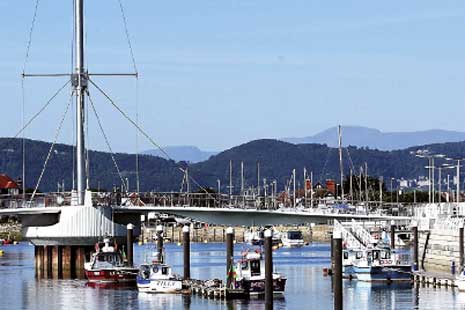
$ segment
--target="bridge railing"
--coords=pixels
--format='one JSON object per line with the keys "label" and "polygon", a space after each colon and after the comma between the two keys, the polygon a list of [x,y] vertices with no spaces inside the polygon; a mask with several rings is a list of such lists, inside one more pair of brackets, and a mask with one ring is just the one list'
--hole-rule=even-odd
{"label": "bridge railing", "polygon": [[[226,208],[264,210],[281,210],[291,212],[303,212],[323,214],[367,214],[390,215],[395,213],[385,211],[392,206],[377,209],[372,205],[359,204],[354,206],[348,205],[346,201],[342,202],[338,202],[334,200],[328,201],[317,201],[307,204],[301,199],[295,206],[292,200],[267,196],[241,195],[236,195],[230,196],[226,194],[210,193],[161,192],[148,192],[134,193],[112,192],[92,192],[92,200],[94,205],[107,206],[107,205],[132,206],[146,206],[181,207],[185,206],[215,208]],[[50,193],[37,193],[32,201],[31,194],[21,195],[0,195],[0,208],[48,207],[59,206],[69,206],[73,204],[76,193],[68,192],[52,192]],[[405,213],[398,213],[398,215],[405,215]]]}

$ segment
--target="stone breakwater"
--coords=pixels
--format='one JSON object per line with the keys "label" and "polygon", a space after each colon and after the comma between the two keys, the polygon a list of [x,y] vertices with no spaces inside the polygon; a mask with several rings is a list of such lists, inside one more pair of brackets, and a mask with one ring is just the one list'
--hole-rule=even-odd
{"label": "stone breakwater", "polygon": [[11,222],[0,223],[0,239],[5,239],[10,238],[15,241],[20,241],[22,240],[21,229],[21,223]]}
{"label": "stone breakwater", "polygon": [[[292,226],[280,225],[273,228],[279,232],[285,232],[291,230],[301,230],[305,242],[329,242],[330,238],[329,232],[332,230],[332,226],[326,225],[316,225],[312,227],[308,226]],[[226,232],[227,226],[220,226],[207,225],[193,228],[190,235],[192,242],[225,242],[226,238]],[[169,242],[173,242],[177,243],[182,241],[182,226],[167,224],[164,228],[165,239]],[[144,243],[153,241],[156,235],[156,231],[155,227],[143,227],[140,238]],[[252,229],[256,231],[257,227],[234,227],[235,231],[235,238],[236,242],[244,242],[245,235]]]}

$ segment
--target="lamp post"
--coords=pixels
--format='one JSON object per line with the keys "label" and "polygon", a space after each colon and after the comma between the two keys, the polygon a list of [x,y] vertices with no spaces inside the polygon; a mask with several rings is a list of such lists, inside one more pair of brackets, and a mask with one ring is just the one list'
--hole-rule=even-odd
{"label": "lamp post", "polygon": [[429,175],[428,180],[429,189],[428,191],[429,199],[429,203],[434,203],[435,201],[435,188],[434,181],[435,177],[434,174],[435,166],[434,159],[437,158],[443,158],[447,157],[443,154],[433,154],[428,150],[418,150],[415,155],[416,157],[423,158],[427,158],[428,160],[428,166],[425,166],[425,168],[428,168]]}
{"label": "lamp post", "polygon": [[457,161],[457,164],[455,165],[442,165],[448,168],[456,168],[456,199],[457,205],[460,201],[460,171],[461,161],[465,160],[464,158],[444,158],[448,161]]}

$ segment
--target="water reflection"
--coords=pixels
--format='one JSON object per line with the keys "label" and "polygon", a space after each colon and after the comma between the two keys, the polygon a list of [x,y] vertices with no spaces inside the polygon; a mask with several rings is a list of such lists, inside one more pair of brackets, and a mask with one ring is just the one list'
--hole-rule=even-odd
{"label": "water reflection", "polygon": [[[99,287],[89,287],[85,281],[71,280],[35,280],[34,273],[33,247],[25,244],[5,248],[5,255],[0,258],[0,288],[1,308],[10,309],[110,309],[118,308],[131,309],[218,309],[251,310],[265,309],[263,299],[229,301],[205,299],[198,296],[143,294],[134,289],[107,289]],[[275,309],[292,309],[313,308],[321,310],[332,309],[333,301],[331,278],[322,276],[322,268],[329,265],[329,245],[315,244],[302,249],[281,249],[274,253],[275,268],[288,278],[285,298],[274,300]],[[345,309],[459,309],[465,308],[465,294],[452,289],[404,285],[391,285],[373,284],[346,280],[344,284],[344,299]],[[202,279],[213,278],[225,279],[225,247],[221,244],[192,244],[192,265],[191,272],[193,277]],[[174,272],[182,274],[182,247],[168,243],[167,248],[167,261],[173,265]],[[135,263],[142,263],[144,255],[151,248],[146,246],[135,246]],[[243,245],[236,245],[236,256],[243,249]]]}

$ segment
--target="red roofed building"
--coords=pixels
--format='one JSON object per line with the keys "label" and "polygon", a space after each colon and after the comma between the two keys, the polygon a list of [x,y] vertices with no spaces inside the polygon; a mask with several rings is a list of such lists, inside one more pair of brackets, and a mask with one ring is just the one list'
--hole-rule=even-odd
{"label": "red roofed building", "polygon": [[18,182],[16,182],[8,176],[4,174],[0,174],[0,193],[3,194],[18,194],[19,192],[19,187],[17,183]]}

